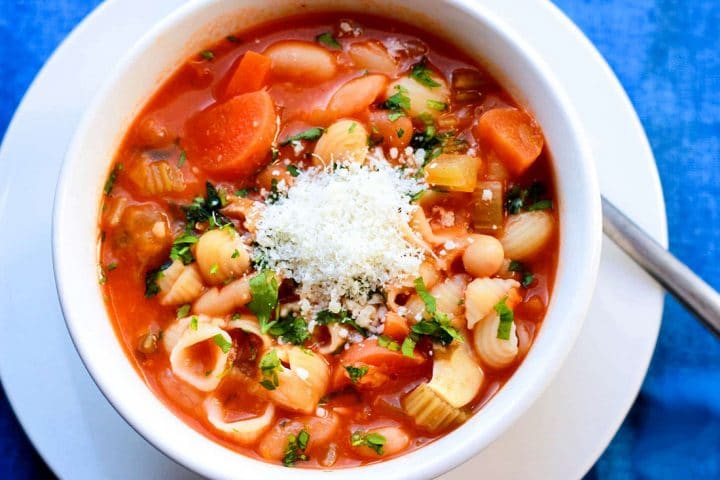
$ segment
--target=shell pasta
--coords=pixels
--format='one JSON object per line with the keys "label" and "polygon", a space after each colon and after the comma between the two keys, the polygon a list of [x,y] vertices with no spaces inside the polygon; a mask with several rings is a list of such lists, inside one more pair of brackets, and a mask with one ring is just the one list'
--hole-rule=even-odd
{"label": "shell pasta", "polygon": [[128,357],[151,390],[188,427],[243,456],[288,467],[323,469],[350,468],[386,460],[418,449],[468,422],[509,381],[540,333],[553,288],[560,229],[552,165],[539,124],[480,65],[455,46],[403,23],[361,14],[315,13],[266,24],[223,38],[193,55],[162,85],[130,125],[109,170],[98,215],[100,284],[111,320]]}

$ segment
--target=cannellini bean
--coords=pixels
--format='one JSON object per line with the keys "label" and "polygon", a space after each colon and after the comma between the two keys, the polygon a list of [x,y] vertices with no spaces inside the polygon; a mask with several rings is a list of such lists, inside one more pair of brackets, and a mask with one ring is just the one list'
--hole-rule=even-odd
{"label": "cannellini bean", "polygon": [[358,68],[367,70],[371,72],[377,72],[385,74],[389,76],[393,76],[397,73],[398,67],[396,62],[381,43],[373,40],[353,43],[348,49],[348,53],[354,64]]}
{"label": "cannellini bean", "polygon": [[384,90],[387,83],[387,78],[383,75],[375,74],[360,77],[350,80],[339,88],[330,99],[327,109],[328,113],[332,119],[342,117],[350,116],[367,108],[377,99]]}
{"label": "cannellini bean", "polygon": [[264,54],[270,58],[272,63],[271,72],[278,77],[309,82],[315,82],[327,80],[334,76],[336,71],[336,63],[334,55],[326,49],[317,45],[307,42],[290,40],[288,41],[281,41],[273,44],[265,50]]}

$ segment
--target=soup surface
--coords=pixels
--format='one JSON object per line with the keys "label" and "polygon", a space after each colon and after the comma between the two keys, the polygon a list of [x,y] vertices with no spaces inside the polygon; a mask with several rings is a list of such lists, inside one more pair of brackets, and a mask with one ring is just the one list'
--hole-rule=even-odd
{"label": "soup surface", "polygon": [[413,27],[383,19],[352,14],[324,14],[287,19],[230,36],[192,57],[161,87],[128,130],[105,185],[100,218],[100,278],[110,316],[128,356],[154,393],[185,422],[211,439],[244,455],[288,466],[315,468],[348,467],[380,461],[418,448],[458,427],[493,397],[522,362],[540,328],[552,288],[559,244],[552,171],[540,127],[488,74],[460,50]]}

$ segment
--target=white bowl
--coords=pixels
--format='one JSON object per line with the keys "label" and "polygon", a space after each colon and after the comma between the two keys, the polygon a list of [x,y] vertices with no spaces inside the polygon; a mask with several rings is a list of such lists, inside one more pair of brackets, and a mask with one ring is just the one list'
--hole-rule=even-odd
{"label": "white bowl", "polygon": [[[84,364],[107,399],[139,434],[172,458],[200,474],[215,478],[307,479],[328,476],[351,479],[380,478],[406,479],[434,477],[464,462],[491,443],[535,401],[561,365],[580,331],[593,290],[600,257],[601,221],[598,185],[587,139],[567,99],[543,61],[524,38],[473,0],[312,0],[201,0],[188,3],[148,32],[126,56],[85,113],[67,154],[56,192],[53,232],[53,252],[56,281],[67,326]],[[367,466],[329,472],[287,468],[254,460],[218,445],[185,424],[160,402],[137,374],[123,350],[108,317],[97,281],[99,204],[106,175],[125,132],[146,101],[184,60],[215,40],[258,23],[291,14],[326,10],[370,12],[418,24],[460,46],[486,66],[512,95],[533,112],[542,127],[554,160],[560,219],[560,255],[554,290],[543,326],[523,364],[492,400],[461,427],[425,447],[398,458]]]}

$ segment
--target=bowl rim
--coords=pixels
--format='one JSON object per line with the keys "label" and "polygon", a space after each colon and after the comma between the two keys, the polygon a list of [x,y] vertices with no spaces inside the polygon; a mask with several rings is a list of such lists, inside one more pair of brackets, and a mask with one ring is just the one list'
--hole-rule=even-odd
{"label": "bowl rim", "polygon": [[[571,311],[581,317],[570,324],[560,344],[547,352],[544,358],[545,374],[532,376],[522,391],[526,394],[514,399],[501,418],[470,437],[475,440],[482,438],[480,444],[466,441],[448,450],[435,460],[418,461],[411,472],[400,472],[386,468],[397,464],[398,459],[414,456],[416,460],[421,460],[417,452],[425,453],[433,445],[437,445],[460,432],[469,433],[472,421],[476,414],[462,426],[438,439],[430,445],[392,459],[360,467],[330,470],[333,474],[363,475],[391,470],[395,478],[413,478],[438,475],[466,461],[488,445],[519,418],[540,395],[551,381],[569,353],[582,326],[590,303],[599,268],[602,233],[599,185],[588,138],[569,100],[552,73],[530,45],[494,13],[484,10],[471,0],[443,0],[470,15],[474,21],[484,23],[501,39],[516,48],[554,93],[554,100],[567,117],[566,125],[575,134],[572,138],[581,154],[577,162],[585,167],[574,173],[588,190],[586,197],[588,203],[583,233],[589,242],[585,259],[587,285],[582,285],[573,301]],[[228,473],[190,455],[165,435],[159,434],[142,422],[140,413],[125,408],[123,400],[112,393],[109,375],[96,369],[87,351],[83,335],[73,311],[74,307],[68,300],[68,290],[72,288],[69,272],[72,266],[63,255],[65,228],[61,218],[69,194],[70,175],[94,118],[115,85],[152,43],[182,20],[223,0],[197,0],[186,4],[171,13],[146,32],[123,57],[95,95],[83,114],[64,158],[56,189],[52,227],[52,250],[55,281],[64,320],[74,346],[93,381],[114,409],[139,435],[170,458],[205,476],[224,477]],[[274,477],[309,477],[328,472],[326,470],[286,469],[232,451],[197,432],[178,416],[171,413],[177,421],[215,447],[230,452]],[[557,278],[551,299],[555,300],[558,283]],[[107,310],[103,318],[111,322]],[[551,303],[546,316],[555,308]],[[147,387],[141,375],[137,379]],[[113,327],[117,342],[122,343]],[[148,388],[151,395],[156,395]]]}

